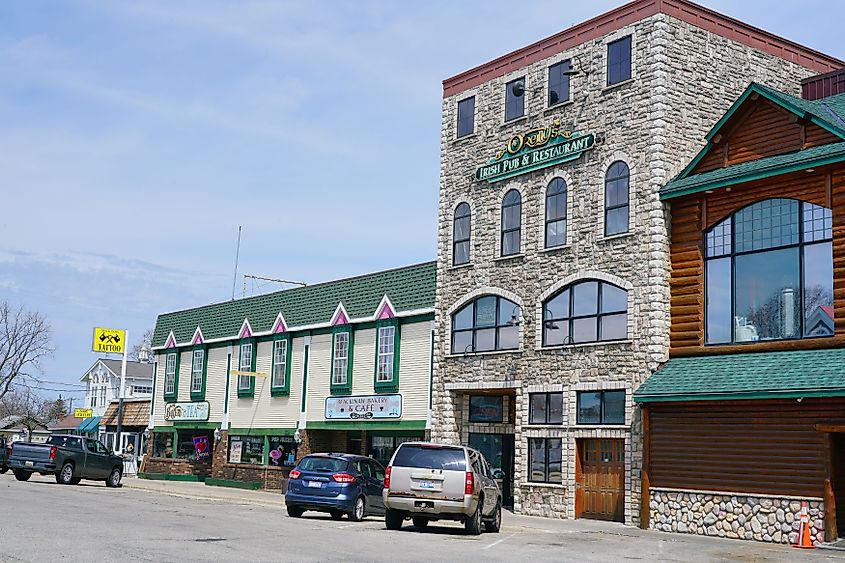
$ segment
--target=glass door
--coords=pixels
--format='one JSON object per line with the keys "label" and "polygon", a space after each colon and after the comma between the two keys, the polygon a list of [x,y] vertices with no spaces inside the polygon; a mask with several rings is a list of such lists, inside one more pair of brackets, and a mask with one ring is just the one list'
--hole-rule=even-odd
{"label": "glass door", "polygon": [[509,434],[469,433],[469,446],[481,452],[487,460],[501,490],[504,505],[508,506],[512,505],[513,475],[513,456],[514,436]]}

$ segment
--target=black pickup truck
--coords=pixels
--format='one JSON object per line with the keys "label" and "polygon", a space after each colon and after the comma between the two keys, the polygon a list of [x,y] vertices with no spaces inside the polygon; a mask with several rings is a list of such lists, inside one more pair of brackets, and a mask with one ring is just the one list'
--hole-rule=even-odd
{"label": "black pickup truck", "polygon": [[0,474],[6,473],[9,469],[8,465],[8,461],[10,445],[7,445],[6,439],[4,437],[0,437]]}
{"label": "black pickup truck", "polygon": [[113,454],[99,441],[82,436],[66,435],[51,435],[45,443],[13,442],[8,463],[18,481],[26,481],[36,472],[45,475],[55,475],[56,481],[61,484],[78,484],[81,479],[102,480],[110,487],[119,487],[122,477],[123,461],[121,457]]}

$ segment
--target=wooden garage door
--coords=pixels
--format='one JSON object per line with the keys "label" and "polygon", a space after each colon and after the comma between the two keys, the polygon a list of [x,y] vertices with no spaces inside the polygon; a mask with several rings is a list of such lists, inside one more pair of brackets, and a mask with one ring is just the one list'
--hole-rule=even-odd
{"label": "wooden garage door", "polygon": [[617,521],[624,522],[624,488],[625,480],[624,441],[620,439],[583,439],[577,441],[578,455],[578,465],[576,469],[576,517]]}

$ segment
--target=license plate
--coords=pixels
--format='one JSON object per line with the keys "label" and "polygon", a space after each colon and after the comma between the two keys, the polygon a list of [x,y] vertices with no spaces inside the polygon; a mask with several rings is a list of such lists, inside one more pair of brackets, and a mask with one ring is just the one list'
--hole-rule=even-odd
{"label": "license plate", "polygon": [[418,485],[420,489],[426,489],[431,490],[435,489],[435,485],[433,481],[420,481]]}
{"label": "license plate", "polygon": [[30,461],[25,461],[25,466],[30,467],[34,466],[34,462]]}
{"label": "license plate", "polygon": [[306,486],[312,488],[320,488],[322,487],[322,483],[318,481],[306,481]]}

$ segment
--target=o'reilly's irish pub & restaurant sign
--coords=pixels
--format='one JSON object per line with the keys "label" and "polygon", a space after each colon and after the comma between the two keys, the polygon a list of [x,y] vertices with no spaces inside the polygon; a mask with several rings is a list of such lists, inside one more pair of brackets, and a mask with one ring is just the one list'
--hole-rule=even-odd
{"label": "o'reilly's irish pub & restaurant sign", "polygon": [[476,179],[493,182],[572,160],[577,159],[581,153],[593,147],[595,140],[594,134],[585,135],[560,129],[560,121],[556,119],[549,127],[536,129],[515,135],[509,140],[505,149],[499,152],[495,158],[476,170]]}

